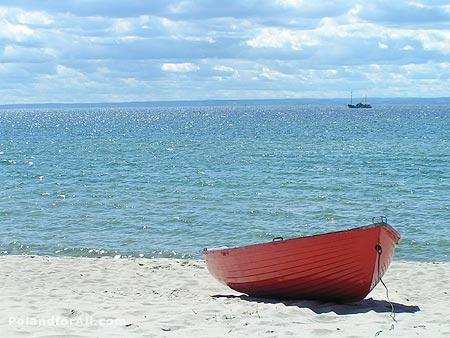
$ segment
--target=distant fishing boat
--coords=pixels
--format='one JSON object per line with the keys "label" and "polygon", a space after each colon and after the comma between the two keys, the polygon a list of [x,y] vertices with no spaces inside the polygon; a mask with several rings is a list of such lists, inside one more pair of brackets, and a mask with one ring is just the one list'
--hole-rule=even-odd
{"label": "distant fishing boat", "polygon": [[352,91],[351,93],[351,100],[350,104],[347,105],[349,109],[350,108],[372,108],[372,106],[368,103],[367,102],[367,96],[365,96],[365,98],[363,102],[360,102],[355,105],[352,102]]}
{"label": "distant fishing boat", "polygon": [[328,301],[348,302],[361,300],[375,287],[390,265],[396,244],[400,241],[400,234],[388,224],[385,217],[378,223],[348,230],[283,240],[280,236],[271,242],[234,248],[203,249],[203,253],[209,271],[216,279],[235,290],[255,297],[290,299],[312,299]]}

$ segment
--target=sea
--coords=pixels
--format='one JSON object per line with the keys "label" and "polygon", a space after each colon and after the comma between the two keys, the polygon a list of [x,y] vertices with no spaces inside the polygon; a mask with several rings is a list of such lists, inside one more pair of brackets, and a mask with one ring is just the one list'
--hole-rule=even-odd
{"label": "sea", "polygon": [[292,238],[371,224],[374,217],[383,216],[403,236],[393,259],[413,261],[450,261],[450,104],[380,104],[371,109],[347,109],[344,104],[238,103],[226,104],[184,104],[105,107],[16,107],[0,109],[0,254],[7,255],[95,256],[201,258],[201,250],[206,247],[235,246],[268,241],[275,237]]}

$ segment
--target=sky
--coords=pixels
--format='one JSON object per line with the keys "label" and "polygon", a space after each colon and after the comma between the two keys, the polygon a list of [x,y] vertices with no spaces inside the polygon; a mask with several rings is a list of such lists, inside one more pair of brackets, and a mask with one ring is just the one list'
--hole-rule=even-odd
{"label": "sky", "polygon": [[450,96],[450,1],[432,1],[375,0],[369,1],[333,0],[328,1],[292,0],[257,1],[253,0],[174,0],[162,1],[140,0],[115,1],[109,0],[0,0],[0,104],[58,102],[105,102],[171,100],[300,98],[326,98],[349,97],[351,89],[356,97],[429,97]]}

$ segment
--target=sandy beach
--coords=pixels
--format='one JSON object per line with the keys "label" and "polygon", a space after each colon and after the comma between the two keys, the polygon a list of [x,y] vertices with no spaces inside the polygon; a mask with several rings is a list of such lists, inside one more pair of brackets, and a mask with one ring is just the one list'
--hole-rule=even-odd
{"label": "sandy beach", "polygon": [[383,287],[380,283],[363,301],[347,305],[309,301],[278,301],[252,298],[239,294],[220,284],[210,276],[203,261],[165,259],[61,258],[41,256],[1,256],[0,261],[0,331],[2,336],[46,337],[57,336],[86,337],[117,337],[132,336],[143,337],[279,337],[302,336],[374,337],[397,336],[409,337],[416,336],[439,337],[450,336],[449,314],[450,300],[448,285],[450,278],[450,263],[394,262],[384,277],[396,312],[394,321],[391,317],[391,310]]}

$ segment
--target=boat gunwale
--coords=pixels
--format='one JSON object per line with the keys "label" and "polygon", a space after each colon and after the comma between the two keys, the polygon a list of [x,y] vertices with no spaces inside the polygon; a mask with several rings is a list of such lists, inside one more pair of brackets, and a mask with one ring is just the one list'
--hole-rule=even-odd
{"label": "boat gunwale", "polygon": [[311,235],[299,237],[290,238],[276,241],[257,243],[247,245],[243,246],[234,247],[203,249],[202,253],[206,256],[207,254],[212,253],[235,251],[245,249],[258,247],[259,246],[264,247],[270,245],[277,245],[291,241],[296,241],[304,239],[309,239],[322,236],[337,234],[347,232],[367,230],[374,228],[380,227],[384,228],[390,232],[395,238],[395,242],[397,245],[401,237],[398,231],[393,228],[392,226],[385,222],[380,222],[358,227],[335,231],[330,232]]}

